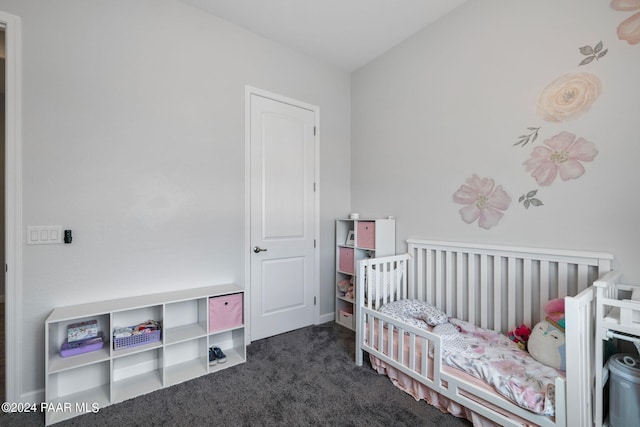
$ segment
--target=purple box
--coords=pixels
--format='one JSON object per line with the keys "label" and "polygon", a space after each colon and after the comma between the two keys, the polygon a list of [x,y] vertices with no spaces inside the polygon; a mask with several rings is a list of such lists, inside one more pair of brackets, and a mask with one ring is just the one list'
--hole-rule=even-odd
{"label": "purple box", "polygon": [[80,343],[76,342],[70,343],[66,340],[62,345],[60,349],[60,355],[63,357],[67,357],[81,354],[98,350],[102,349],[104,345],[104,342],[101,336],[99,336],[84,341]]}

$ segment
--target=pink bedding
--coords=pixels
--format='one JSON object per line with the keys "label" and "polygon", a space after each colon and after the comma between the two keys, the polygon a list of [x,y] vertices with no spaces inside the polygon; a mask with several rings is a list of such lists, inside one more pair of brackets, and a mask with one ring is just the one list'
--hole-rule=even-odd
{"label": "pink bedding", "polygon": [[[391,381],[396,387],[412,396],[417,400],[423,400],[445,413],[448,413],[460,418],[465,418],[473,423],[473,427],[497,427],[499,425],[452,400],[445,396],[433,390],[407,375],[370,354],[370,360],[373,368],[380,374],[388,376]],[[493,392],[487,385],[465,373],[454,368],[444,367],[444,371],[476,384],[478,387],[490,392]]]}
{"label": "pink bedding", "polygon": [[[554,404],[555,398],[555,380],[562,372],[538,362],[527,352],[522,350],[506,336],[494,331],[483,329],[458,319],[450,319],[449,326],[443,325],[436,326],[433,331],[443,336],[443,363],[461,370],[490,384],[500,394],[521,407],[537,414],[553,416],[555,412]],[[449,330],[440,334],[438,328]]]}
{"label": "pink bedding", "polygon": [[[456,377],[472,383],[486,391],[510,400],[516,404],[537,414],[553,415],[554,381],[560,372],[541,364],[522,351],[505,336],[496,332],[485,330],[452,318],[449,323],[434,327],[432,332],[441,334],[443,343],[443,371]],[[417,399],[422,399],[445,412],[469,419],[476,426],[490,426],[494,423],[436,392],[371,355],[372,366],[380,373],[388,375],[394,384]],[[394,331],[394,341],[393,358],[397,361],[398,349],[397,331]],[[405,344],[405,363],[408,367],[408,340],[404,340]],[[387,354],[387,338],[385,333],[383,348]],[[376,326],[374,333],[374,343],[378,343]],[[422,354],[416,354],[416,360],[421,360]],[[428,377],[433,379],[433,372],[428,372]],[[525,426],[527,421],[521,420]]]}

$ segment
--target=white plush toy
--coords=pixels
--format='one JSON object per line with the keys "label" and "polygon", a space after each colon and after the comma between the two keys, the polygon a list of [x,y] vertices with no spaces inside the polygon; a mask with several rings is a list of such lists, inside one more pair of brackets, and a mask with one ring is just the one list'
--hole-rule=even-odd
{"label": "white plush toy", "polygon": [[565,311],[564,298],[557,298],[547,302],[545,305],[546,318],[534,326],[528,341],[527,348],[530,354],[538,361],[551,367],[565,371],[566,367],[565,320]]}

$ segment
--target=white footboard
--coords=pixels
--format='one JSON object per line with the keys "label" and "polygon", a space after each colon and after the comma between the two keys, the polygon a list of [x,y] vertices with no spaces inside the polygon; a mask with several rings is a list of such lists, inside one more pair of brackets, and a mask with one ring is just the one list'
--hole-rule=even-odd
{"label": "white footboard", "polygon": [[572,427],[593,426],[593,387],[595,380],[594,350],[595,332],[595,292],[594,287],[590,287],[574,297],[565,297],[565,342],[567,367],[566,374],[566,380],[570,387],[569,391],[566,395],[566,410],[567,426]]}
{"label": "white footboard", "polygon": [[[366,337],[364,335],[370,316],[374,316],[378,308],[385,303],[408,297],[408,262],[410,258],[409,254],[366,259],[359,263],[356,288],[356,306],[355,310],[356,324],[356,362],[360,367],[363,362],[363,341]],[[378,299],[366,298],[367,295],[377,295]],[[367,273],[375,271],[375,275]],[[370,275],[372,280],[367,280]]]}
{"label": "white footboard", "polygon": [[385,315],[364,306],[362,312],[364,335],[361,340],[361,348],[365,351],[425,385],[436,390],[440,387],[441,363],[441,338],[433,333],[404,324]]}

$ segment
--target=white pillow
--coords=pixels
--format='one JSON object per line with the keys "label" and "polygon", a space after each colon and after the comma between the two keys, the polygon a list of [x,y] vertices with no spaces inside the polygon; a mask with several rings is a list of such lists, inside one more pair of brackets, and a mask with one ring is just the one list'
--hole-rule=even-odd
{"label": "white pillow", "polygon": [[394,304],[405,300],[402,300],[383,305],[379,310],[379,312],[399,321],[409,325],[415,327],[426,330],[428,330],[428,325],[422,320],[411,315],[406,312],[400,307]]}
{"label": "white pillow", "polygon": [[425,306],[422,313],[419,317],[425,321],[428,325],[434,326],[446,323],[448,322],[448,318],[447,314],[435,307],[424,302]]}
{"label": "white pillow", "polygon": [[386,304],[381,307],[379,311],[392,317],[402,320],[406,318],[414,319],[412,323],[424,328],[427,325],[435,326],[444,323],[448,322],[448,317],[445,313],[433,306],[425,302],[413,299],[403,299]]}

